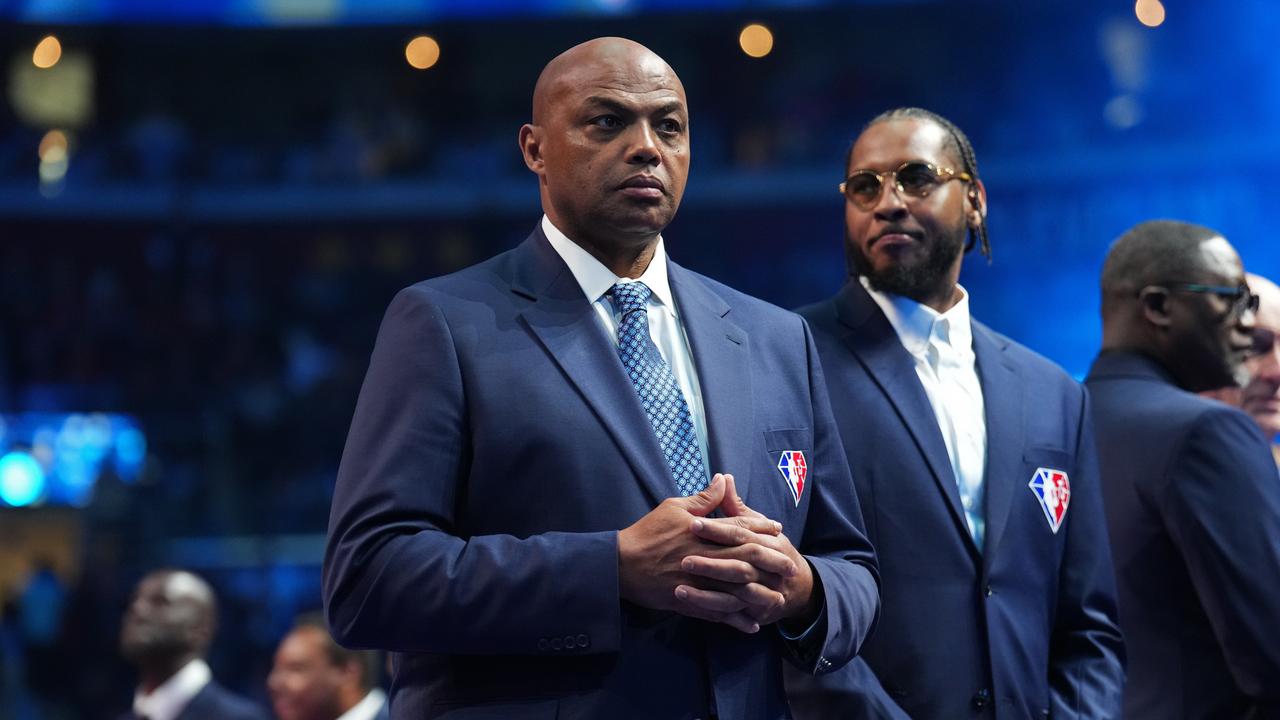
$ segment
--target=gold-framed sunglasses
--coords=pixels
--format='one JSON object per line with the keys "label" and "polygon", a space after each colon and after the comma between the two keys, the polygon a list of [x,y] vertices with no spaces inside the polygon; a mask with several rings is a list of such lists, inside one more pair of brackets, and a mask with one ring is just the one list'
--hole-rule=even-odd
{"label": "gold-framed sunglasses", "polygon": [[968,172],[958,172],[951,168],[940,167],[921,161],[907,161],[894,170],[880,173],[867,169],[857,170],[839,185],[839,191],[852,203],[861,210],[869,210],[878,202],[886,178],[893,178],[893,185],[902,195],[917,198],[927,197],[934,189],[951,180],[973,181],[973,177]]}

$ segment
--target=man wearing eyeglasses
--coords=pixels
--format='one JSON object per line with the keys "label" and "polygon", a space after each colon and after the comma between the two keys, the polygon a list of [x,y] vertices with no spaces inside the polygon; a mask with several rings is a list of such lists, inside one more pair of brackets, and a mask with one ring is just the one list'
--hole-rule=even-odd
{"label": "man wearing eyeglasses", "polygon": [[1263,435],[1244,411],[1195,394],[1245,380],[1242,364],[1251,347],[1258,297],[1250,292],[1239,257],[1230,244],[1215,230],[1183,222],[1155,221],[1139,224],[1120,237],[1109,251],[1102,274],[1103,347],[1086,382],[1093,400],[1104,493],[1120,594],[1121,619],[1130,658],[1124,705],[1127,718],[1280,718],[1280,479]]}
{"label": "man wearing eyeglasses", "polygon": [[929,111],[911,108],[887,111],[867,125],[846,158],[844,193],[849,280],[834,298],[799,310],[811,324],[870,536],[882,560],[882,616],[860,657],[844,671],[811,681],[792,675],[789,689],[796,718],[1091,718],[1117,717],[1124,672],[1112,574],[1084,389],[1055,365],[970,318],[968,294],[957,282],[965,252],[976,246],[991,254],[985,226],[986,198],[970,142],[951,122]]}
{"label": "man wearing eyeglasses", "polygon": [[1253,332],[1253,346],[1250,357],[1244,364],[1250,379],[1243,387],[1232,386],[1208,392],[1203,394],[1240,407],[1251,416],[1271,443],[1273,457],[1280,467],[1280,413],[1280,345],[1275,338],[1280,331],[1280,286],[1263,277],[1251,273],[1246,276],[1249,288],[1259,299],[1260,305],[1256,313],[1256,322]]}

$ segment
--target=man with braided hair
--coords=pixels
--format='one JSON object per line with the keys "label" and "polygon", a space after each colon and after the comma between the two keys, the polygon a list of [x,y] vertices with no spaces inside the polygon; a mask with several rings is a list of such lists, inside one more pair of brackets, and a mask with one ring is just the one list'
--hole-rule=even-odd
{"label": "man with braided hair", "polygon": [[839,672],[819,678],[788,677],[790,698],[796,718],[1106,718],[1118,716],[1123,676],[1123,653],[1087,394],[1057,366],[969,317],[968,293],[957,283],[963,257],[974,246],[991,258],[985,225],[986,197],[971,144],[963,133],[944,117],[916,108],[901,108],[879,115],[865,127],[848,154],[843,175],[849,280],[834,298],[799,310],[811,325],[870,537],[882,562],[882,616],[858,659]]}

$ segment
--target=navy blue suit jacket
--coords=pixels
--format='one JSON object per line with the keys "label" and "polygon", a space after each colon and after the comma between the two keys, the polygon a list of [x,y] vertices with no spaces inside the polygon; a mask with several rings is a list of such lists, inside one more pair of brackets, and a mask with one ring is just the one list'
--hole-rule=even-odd
{"label": "navy blue suit jacket", "polygon": [[[1123,676],[1123,647],[1117,623],[1114,586],[1085,390],[1055,365],[975,321],[971,324],[977,369],[984,396],[988,448],[985,475],[986,548],[977,547],[967,526],[948,454],[933,409],[916,374],[914,361],[869,293],[854,279],[833,299],[799,310],[810,322],[823,364],[835,413],[882,574],[882,616],[857,661],[838,673],[813,680],[788,678],[797,718],[904,717],[903,710],[912,718],[1109,718],[1118,714]],[[1063,522],[1055,534],[1030,483],[1038,468],[1058,469],[1068,475],[1071,495]]]}
{"label": "navy blue suit jacket", "polygon": [[[694,718],[715,707],[722,718],[785,718],[780,659],[787,651],[811,673],[835,668],[852,658],[874,619],[878,603],[873,552],[867,542],[811,338],[801,318],[669,263],[669,281],[687,334],[705,401],[712,470],[733,473],[746,504],[781,522],[788,537],[809,559],[825,591],[825,615],[806,644],[783,643],[773,627],[753,635],[620,601],[616,534],[675,493],[667,464],[617,352],[570,271],[538,229],[519,247],[469,269],[406,288],[393,300],[381,328],[345,449],[332,508],[324,572],[325,606],[336,637],[345,644],[395,650],[391,711],[396,718]],[[810,478],[797,504],[777,465],[786,450],[801,450],[808,461]]]}
{"label": "navy blue suit jacket", "polygon": [[1280,717],[1280,480],[1266,440],[1251,418],[1237,409],[1182,390],[1160,365],[1139,354],[1111,351],[1099,355],[1086,382],[1093,398],[1104,492],[1120,591],[1121,622],[1129,646],[1129,680],[1125,695],[1125,715],[1134,718],[1211,718]]}

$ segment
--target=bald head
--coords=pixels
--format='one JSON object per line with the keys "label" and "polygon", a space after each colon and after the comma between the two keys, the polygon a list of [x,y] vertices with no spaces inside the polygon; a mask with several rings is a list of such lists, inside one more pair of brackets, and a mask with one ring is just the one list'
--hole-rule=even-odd
{"label": "bald head", "polygon": [[544,68],[536,83],[533,98],[533,125],[541,125],[548,117],[550,108],[567,93],[582,87],[582,80],[596,80],[602,75],[645,76],[677,85],[683,100],[683,87],[671,67],[659,56],[643,45],[625,38],[615,37],[602,37],[586,41],[567,50],[551,60]]}
{"label": "bald head", "polygon": [[551,223],[572,242],[578,244],[619,277],[640,277],[653,255],[660,234],[676,214],[690,167],[688,118],[684,87],[667,62],[640,44],[622,38],[608,37],[584,42],[555,57],[543,71],[534,90],[532,122],[520,127],[519,142],[526,166],[538,176],[543,209]]}
{"label": "bald head", "polygon": [[1280,286],[1266,278],[1252,273],[1247,273],[1247,283],[1253,293],[1259,296],[1260,302],[1259,309],[1256,315],[1256,324],[1275,332],[1280,332]]}
{"label": "bald head", "polygon": [[149,667],[164,669],[179,667],[190,659],[204,656],[212,640],[216,623],[216,600],[212,589],[206,581],[194,574],[183,570],[160,570],[148,574],[138,585],[125,614],[121,635],[121,648],[124,655],[145,670]]}

